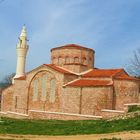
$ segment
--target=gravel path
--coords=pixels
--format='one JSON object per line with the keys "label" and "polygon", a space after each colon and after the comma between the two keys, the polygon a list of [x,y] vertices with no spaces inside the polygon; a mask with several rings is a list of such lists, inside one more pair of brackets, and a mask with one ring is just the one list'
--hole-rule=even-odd
{"label": "gravel path", "polygon": [[140,140],[140,131],[130,131],[128,132],[120,132],[116,133],[104,134],[100,134],[84,135],[68,136],[45,136],[29,135],[9,135],[11,134],[7,135],[1,134],[0,136],[0,140],[100,140],[102,138],[114,138],[112,137],[121,138],[123,140]]}

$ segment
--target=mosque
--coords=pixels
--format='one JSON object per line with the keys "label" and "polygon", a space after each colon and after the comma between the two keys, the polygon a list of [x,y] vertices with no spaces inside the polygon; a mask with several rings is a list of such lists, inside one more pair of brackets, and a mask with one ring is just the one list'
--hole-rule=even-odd
{"label": "mosque", "polygon": [[1,110],[0,115],[10,117],[16,118],[39,119],[51,119],[74,120],[99,119],[113,117],[124,113],[128,111],[128,107],[134,105],[140,104],[139,82],[136,78],[129,76],[124,69],[120,68],[116,69],[102,69],[94,67],[94,59],[95,52],[93,49],[84,47],[76,44],[70,44],[57,47],[51,49],[51,64],[43,64],[32,70],[26,73],[25,72],[26,57],[29,47],[27,44],[27,38],[25,25],[22,30],[19,38],[19,42],[16,48],[17,52],[17,65],[16,74],[13,80],[13,84],[7,88],[2,92],[1,106]]}

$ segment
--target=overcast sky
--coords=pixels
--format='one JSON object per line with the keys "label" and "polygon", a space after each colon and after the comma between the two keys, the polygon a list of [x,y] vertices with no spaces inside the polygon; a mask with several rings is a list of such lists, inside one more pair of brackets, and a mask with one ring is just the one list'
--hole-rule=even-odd
{"label": "overcast sky", "polygon": [[95,56],[95,66],[101,68],[120,68],[125,66],[130,58],[133,57],[133,51],[140,47],[140,0],[0,0],[0,67],[0,80],[6,75],[16,71],[16,46],[23,24],[25,24],[27,28],[28,42],[30,47],[27,55],[26,72],[44,63],[50,63],[50,49],[54,47],[60,46],[65,44],[74,43],[78,44],[94,49],[96,53]]}

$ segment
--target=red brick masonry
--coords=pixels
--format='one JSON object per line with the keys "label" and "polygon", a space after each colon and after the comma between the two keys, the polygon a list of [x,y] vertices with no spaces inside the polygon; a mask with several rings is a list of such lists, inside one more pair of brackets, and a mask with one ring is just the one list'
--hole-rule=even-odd
{"label": "red brick masonry", "polygon": [[[140,98],[139,87],[140,81],[130,76],[122,68],[118,69],[102,69],[94,68],[94,50],[87,48],[74,44],[70,44],[63,46],[51,49],[51,64],[44,64],[38,67],[27,73],[25,77],[20,77],[14,80],[14,84],[6,89],[2,91],[1,108],[1,116],[6,116],[15,118],[42,119],[50,119],[73,120],[98,119],[106,118],[105,119],[113,117],[124,113],[128,111],[126,104],[131,104],[131,105],[140,103],[139,96]],[[43,82],[43,77],[45,76],[48,78],[44,84]],[[56,83],[50,83],[53,79]],[[35,87],[35,81],[37,81],[37,87]],[[56,89],[54,93],[52,89]]]}

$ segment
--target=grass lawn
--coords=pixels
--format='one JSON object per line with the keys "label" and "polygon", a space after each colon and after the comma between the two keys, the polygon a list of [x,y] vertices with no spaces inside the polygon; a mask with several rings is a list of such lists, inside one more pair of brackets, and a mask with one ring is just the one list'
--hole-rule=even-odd
{"label": "grass lawn", "polygon": [[122,131],[135,130],[140,130],[140,116],[137,117],[125,120],[116,120],[112,121],[98,120],[93,120],[75,121],[71,121],[51,120],[22,120],[6,118],[2,118],[2,122],[0,122],[0,133],[3,134],[23,134],[42,135],[69,135],[86,134],[90,134],[109,133]]}

